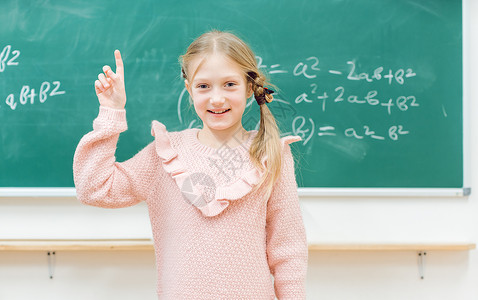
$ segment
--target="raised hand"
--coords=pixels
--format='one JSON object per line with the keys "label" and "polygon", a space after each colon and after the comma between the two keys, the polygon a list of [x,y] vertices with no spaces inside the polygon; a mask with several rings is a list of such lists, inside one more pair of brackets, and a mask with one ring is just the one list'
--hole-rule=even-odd
{"label": "raised hand", "polygon": [[122,58],[119,50],[115,50],[114,54],[116,63],[116,73],[113,72],[109,66],[105,65],[103,68],[103,73],[98,74],[98,80],[95,81],[95,87],[96,93],[101,106],[106,106],[111,108],[120,109],[124,109],[126,102],[126,97],[124,79],[124,68]]}

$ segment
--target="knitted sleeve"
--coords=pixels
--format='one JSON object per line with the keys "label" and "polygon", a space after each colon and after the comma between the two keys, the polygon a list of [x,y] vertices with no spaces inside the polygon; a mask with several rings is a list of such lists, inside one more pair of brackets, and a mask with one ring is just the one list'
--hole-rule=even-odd
{"label": "knitted sleeve", "polygon": [[308,248],[305,229],[300,208],[294,169],[294,162],[290,147],[286,142],[283,151],[282,161],[281,178],[276,182],[267,206],[267,223],[266,227],[267,233],[267,254],[268,262],[271,272],[274,277],[274,287],[276,296],[279,300],[286,299],[306,299],[306,294],[305,287],[308,259]]}
{"label": "knitted sleeve", "polygon": [[160,162],[154,153],[155,149],[152,142],[133,157],[122,163],[116,162],[115,153],[119,134],[127,129],[126,116],[126,111],[101,106],[98,116],[93,123],[93,130],[84,136],[80,141],[75,152],[73,166],[74,180],[78,199],[85,204],[108,208],[117,208],[131,206],[146,199],[151,183],[159,169]]}

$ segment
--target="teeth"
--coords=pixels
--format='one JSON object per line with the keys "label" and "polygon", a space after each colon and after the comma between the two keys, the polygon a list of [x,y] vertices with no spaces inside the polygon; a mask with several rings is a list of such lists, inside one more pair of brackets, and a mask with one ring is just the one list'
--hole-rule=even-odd
{"label": "teeth", "polygon": [[228,109],[226,110],[217,112],[211,111],[210,112],[218,114],[223,113],[227,111],[228,111]]}

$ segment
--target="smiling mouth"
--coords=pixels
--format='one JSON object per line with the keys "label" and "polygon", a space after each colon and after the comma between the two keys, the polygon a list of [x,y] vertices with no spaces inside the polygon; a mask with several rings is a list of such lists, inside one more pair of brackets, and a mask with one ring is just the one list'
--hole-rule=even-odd
{"label": "smiling mouth", "polygon": [[219,114],[217,115],[222,114],[223,114],[231,110],[229,109],[225,110],[216,112],[209,110],[207,111],[214,114]]}

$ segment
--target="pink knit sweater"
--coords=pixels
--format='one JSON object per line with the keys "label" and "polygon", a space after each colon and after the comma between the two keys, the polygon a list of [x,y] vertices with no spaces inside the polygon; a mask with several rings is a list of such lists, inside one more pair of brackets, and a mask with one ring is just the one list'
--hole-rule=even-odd
{"label": "pink knit sweater", "polygon": [[283,147],[283,161],[281,177],[275,185],[271,197],[267,200],[263,189],[251,191],[261,175],[249,160],[248,152],[255,130],[246,143],[234,148],[212,148],[200,143],[197,137],[198,129],[188,129],[178,132],[168,132],[163,124],[153,120],[152,131],[155,140],[130,159],[121,163],[115,162],[115,152],[119,134],[127,129],[125,110],[117,110],[101,106],[99,114],[93,124],[93,131],[84,136],[76,149],[73,168],[78,199],[86,204],[108,208],[127,207],[145,200],[148,207],[153,234],[158,278],[157,291],[159,299],[275,299],[305,299],[305,285],[308,255],[306,235],[300,208],[294,171],[294,163],[289,143],[300,140],[299,136],[288,136],[281,139]]}

